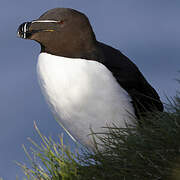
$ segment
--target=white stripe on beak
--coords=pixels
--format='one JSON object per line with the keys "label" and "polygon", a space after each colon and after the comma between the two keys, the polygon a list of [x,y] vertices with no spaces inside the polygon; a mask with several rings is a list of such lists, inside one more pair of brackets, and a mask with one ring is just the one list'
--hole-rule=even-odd
{"label": "white stripe on beak", "polygon": [[23,35],[24,37],[22,38],[26,38],[27,27],[27,23],[25,23],[24,27],[24,31]]}

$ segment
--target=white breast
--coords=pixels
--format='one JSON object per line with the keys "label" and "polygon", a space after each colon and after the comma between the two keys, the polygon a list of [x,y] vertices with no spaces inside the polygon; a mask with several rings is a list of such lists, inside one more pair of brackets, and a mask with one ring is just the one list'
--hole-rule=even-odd
{"label": "white breast", "polygon": [[90,136],[87,135],[91,133],[90,128],[95,132],[104,132],[102,128],[113,123],[114,123],[121,127],[125,127],[125,122],[130,123],[134,114],[134,110],[131,102],[131,98],[125,90],[119,86],[112,74],[103,64],[94,61],[79,59],[73,59],[51,55],[46,53],[40,53],[38,60],[37,70],[39,78],[39,81],[46,99],[50,105],[53,112],[67,131],[69,131],[73,137],[88,147],[92,148],[92,141]]}

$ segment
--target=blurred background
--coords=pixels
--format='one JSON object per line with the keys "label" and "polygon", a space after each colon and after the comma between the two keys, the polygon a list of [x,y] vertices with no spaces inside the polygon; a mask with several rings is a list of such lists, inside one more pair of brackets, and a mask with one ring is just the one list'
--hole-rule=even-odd
{"label": "blurred background", "polygon": [[[132,0],[117,0],[100,0],[96,1],[84,0],[46,0],[30,1],[20,0],[16,1],[5,0],[1,0],[0,13],[0,22],[1,26],[0,33],[0,80],[1,84],[0,89],[0,176],[5,180],[12,180],[18,175],[21,180],[23,175],[21,170],[15,163],[15,161],[22,162],[28,162],[22,147],[22,143],[28,148],[32,145],[28,142],[27,137],[31,138],[38,141],[38,137],[32,124],[35,120],[39,128],[42,133],[47,136],[51,136],[56,140],[58,134],[64,132],[53,118],[46,104],[39,88],[36,76],[36,68],[37,58],[41,47],[35,42],[17,38],[16,33],[18,27],[22,22],[29,21],[37,18],[43,13],[49,9],[57,7],[68,7],[76,9],[83,12],[88,16],[98,40],[108,44],[120,50],[133,61],[151,84],[156,89],[160,96],[162,101],[166,103],[166,96],[173,97],[179,88],[179,84],[174,80],[180,78],[179,69],[180,71],[180,23],[179,19],[180,15],[180,0],[170,0],[147,1],[141,0],[136,1]],[[75,149],[75,147],[69,137],[64,134],[64,139],[65,143]]]}

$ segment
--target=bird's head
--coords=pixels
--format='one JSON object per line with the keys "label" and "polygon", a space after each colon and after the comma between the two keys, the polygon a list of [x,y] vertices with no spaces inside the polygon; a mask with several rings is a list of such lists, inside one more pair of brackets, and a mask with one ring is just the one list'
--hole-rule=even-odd
{"label": "bird's head", "polygon": [[66,8],[56,8],[48,11],[41,16],[36,20],[29,22],[25,22],[20,25],[17,33],[19,38],[34,40],[41,44],[41,51],[47,52],[51,54],[64,56],[71,57],[76,57],[80,56],[80,52],[84,51],[85,52],[91,51],[96,43],[96,39],[91,26],[87,17],[83,14],[75,10]]}

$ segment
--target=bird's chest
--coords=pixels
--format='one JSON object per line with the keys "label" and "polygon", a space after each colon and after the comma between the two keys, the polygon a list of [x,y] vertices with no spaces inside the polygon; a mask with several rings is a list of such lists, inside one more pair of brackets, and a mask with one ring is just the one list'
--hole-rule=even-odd
{"label": "bird's chest", "polygon": [[134,114],[133,108],[131,103],[131,99],[125,90],[121,88],[115,79],[112,74],[105,66],[100,63],[93,61],[89,61],[81,59],[72,59],[50,55],[45,53],[41,53],[38,60],[37,70],[41,87],[46,98],[52,109],[59,117],[68,127],[68,123],[72,123],[79,122],[83,127],[87,126],[89,129],[89,125],[94,123],[98,126],[104,124],[108,121],[116,120],[122,117],[123,120],[129,113]]}
{"label": "bird's chest", "polygon": [[[61,114],[61,118],[74,118],[79,115],[85,113],[89,113],[95,110],[95,102],[97,106],[102,106],[96,101],[103,102],[107,100],[112,95],[113,91],[119,91],[114,87],[114,83],[111,87],[112,76],[110,72],[106,68],[106,67],[97,62],[93,61],[88,61],[81,59],[73,59],[55,56],[49,55],[43,53],[39,56],[37,68],[39,79],[40,84],[44,94],[48,102],[51,106],[55,112],[59,112]],[[110,86],[108,85],[111,81]]]}
{"label": "bird's chest", "polygon": [[40,56],[37,67],[38,75],[40,84],[44,94],[46,98],[53,108],[57,109],[66,109],[67,112],[68,110],[69,109],[74,108],[78,105],[80,107],[84,100],[84,98],[89,94],[94,92],[90,92],[88,79],[89,79],[88,75],[85,69],[87,68],[85,63],[78,62],[78,60],[75,60],[61,57],[52,59],[50,58],[45,58]]}

